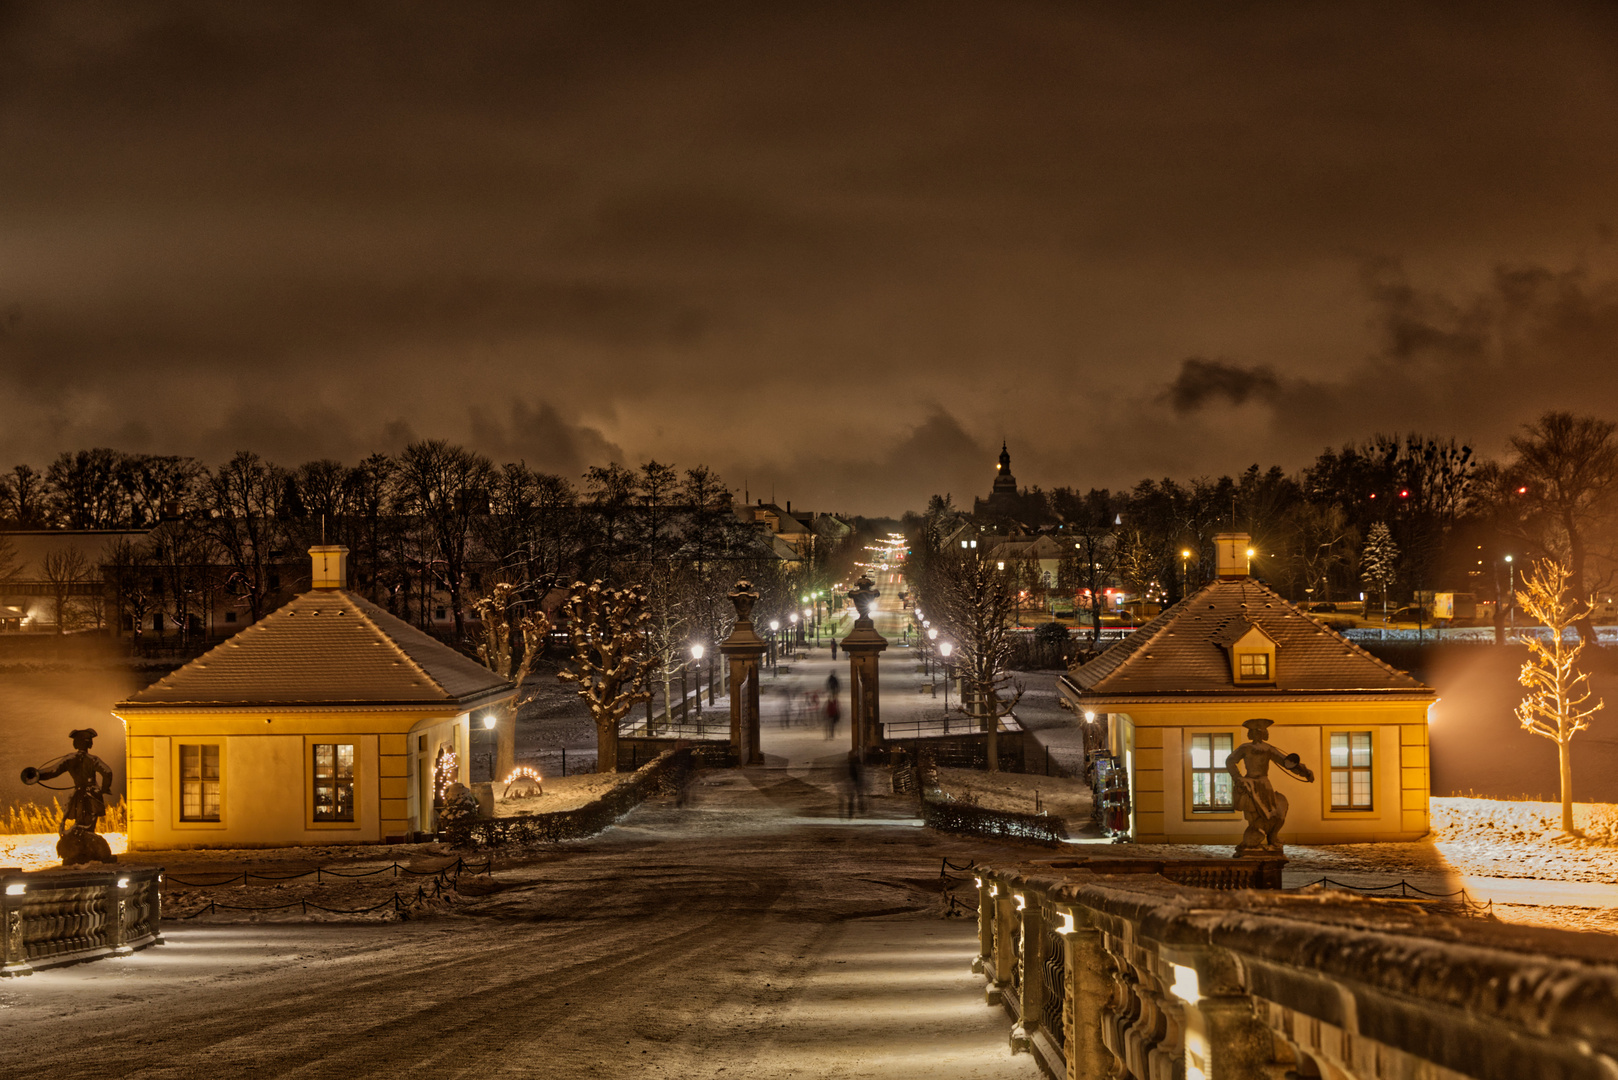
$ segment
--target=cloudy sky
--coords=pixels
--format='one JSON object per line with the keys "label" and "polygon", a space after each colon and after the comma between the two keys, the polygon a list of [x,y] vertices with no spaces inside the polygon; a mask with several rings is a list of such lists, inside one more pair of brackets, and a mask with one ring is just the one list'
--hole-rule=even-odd
{"label": "cloudy sky", "polygon": [[1306,462],[1324,446],[1386,430],[1452,433],[1489,452],[1537,411],[1558,407],[1618,416],[1618,9],[1598,4],[1278,4],[868,3],[78,3],[0,4],[0,464],[97,444],[218,459],[248,447],[286,465],[444,437],[571,476],[607,458],[711,464],[734,485],[814,508],[895,513],[946,490],[962,501],[987,490],[1002,437],[1021,483],[1102,485]]}

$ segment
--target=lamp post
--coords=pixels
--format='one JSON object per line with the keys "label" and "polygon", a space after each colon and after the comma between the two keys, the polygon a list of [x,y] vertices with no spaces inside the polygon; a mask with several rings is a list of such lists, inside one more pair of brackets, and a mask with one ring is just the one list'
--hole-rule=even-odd
{"label": "lamp post", "polygon": [[696,693],[695,697],[696,711],[699,718],[699,725],[702,709],[702,686],[703,676],[702,661],[705,650],[703,644],[693,644],[690,649],[696,669]]}
{"label": "lamp post", "polygon": [[1507,599],[1508,607],[1508,617],[1510,621],[1510,630],[1514,632],[1515,597],[1514,578],[1514,558],[1512,554],[1506,554],[1503,560],[1508,564],[1509,582]]}
{"label": "lamp post", "polygon": [[949,693],[952,676],[952,667],[949,661],[954,646],[951,642],[946,641],[939,644],[938,648],[946,668],[945,694],[944,733],[949,734]]}
{"label": "lamp post", "polygon": [[[496,754],[495,749],[491,746],[487,753],[489,773],[489,779],[491,783],[495,780],[495,760]],[[482,725],[484,729],[492,734],[497,722],[496,716],[492,712],[485,714],[482,720]]]}
{"label": "lamp post", "polygon": [[778,677],[778,669],[777,665],[778,651],[777,637],[780,625],[779,620],[772,619],[769,624],[770,636],[770,660],[772,671],[772,678]]}
{"label": "lamp post", "polygon": [[929,628],[927,631],[928,647],[926,655],[927,659],[927,673],[929,676],[930,685],[936,689],[933,679],[933,670],[930,663],[933,650],[933,643],[937,641],[938,633],[936,629]]}
{"label": "lamp post", "polygon": [[788,645],[789,653],[794,650],[797,644],[798,615],[795,611],[789,614],[789,620]]}
{"label": "lamp post", "polygon": [[1191,553],[1189,549],[1183,549],[1180,553],[1182,562],[1182,600],[1189,593],[1188,562]]}

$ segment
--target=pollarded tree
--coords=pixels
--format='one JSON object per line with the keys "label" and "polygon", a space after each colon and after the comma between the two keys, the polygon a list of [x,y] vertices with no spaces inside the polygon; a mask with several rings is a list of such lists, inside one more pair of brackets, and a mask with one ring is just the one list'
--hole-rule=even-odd
{"label": "pollarded tree", "polygon": [[1591,696],[1585,675],[1576,665],[1584,644],[1576,636],[1570,644],[1565,631],[1589,615],[1589,608],[1568,596],[1569,570],[1561,564],[1549,559],[1536,562],[1516,595],[1520,606],[1551,632],[1548,643],[1529,637],[1530,659],[1524,664],[1518,681],[1530,690],[1515,712],[1524,729],[1555,742],[1558,748],[1563,832],[1575,834],[1572,806],[1570,744],[1574,735],[1588,727],[1588,718],[1603,707],[1604,701],[1585,708]]}
{"label": "pollarded tree", "polygon": [[[497,772],[504,777],[514,768],[515,726],[518,713],[525,701],[524,686],[542,652],[551,629],[551,621],[542,609],[522,615],[513,627],[511,616],[513,586],[503,582],[495,585],[490,594],[475,601],[472,606],[479,619],[484,639],[477,649],[479,660],[492,671],[511,681],[516,689],[498,743]],[[520,640],[520,651],[515,647]]]}
{"label": "pollarded tree", "polygon": [[1387,525],[1381,522],[1372,524],[1368,531],[1366,544],[1361,556],[1361,580],[1373,591],[1381,591],[1384,621],[1386,623],[1388,591],[1395,579],[1399,550]]}
{"label": "pollarded tree", "polygon": [[587,703],[598,731],[598,772],[612,772],[617,770],[619,723],[637,703],[647,700],[650,693],[639,688],[649,663],[646,653],[647,594],[638,587],[611,589],[598,580],[591,583],[576,582],[563,608],[572,649],[571,666],[557,673],[559,679],[579,684],[577,692]]}

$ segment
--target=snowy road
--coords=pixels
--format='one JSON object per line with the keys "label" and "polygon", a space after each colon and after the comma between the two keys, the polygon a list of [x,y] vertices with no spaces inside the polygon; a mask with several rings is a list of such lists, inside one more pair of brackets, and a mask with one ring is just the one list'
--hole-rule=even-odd
{"label": "snowy road", "polygon": [[666,799],[649,803],[607,835],[496,870],[495,890],[436,920],[388,924],[170,924],[167,944],[134,955],[0,982],[0,1076],[64,1076],[86,1071],[120,1078],[262,1077],[734,1077],[1035,1078],[1031,1058],[1009,1054],[1005,1014],[983,1004],[981,981],[969,973],[975,930],[970,920],[940,918],[939,859],[961,860],[986,850],[916,828],[909,805],[878,797],[855,823],[839,818],[845,744],[804,726],[783,730],[767,716],[764,745],[771,767],[705,775],[683,811]]}

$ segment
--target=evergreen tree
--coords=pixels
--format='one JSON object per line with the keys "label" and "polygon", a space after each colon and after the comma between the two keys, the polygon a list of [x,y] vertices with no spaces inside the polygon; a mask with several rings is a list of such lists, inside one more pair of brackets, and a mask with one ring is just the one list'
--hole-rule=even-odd
{"label": "evergreen tree", "polygon": [[1384,620],[1386,624],[1388,591],[1395,578],[1399,550],[1387,525],[1381,521],[1370,526],[1361,560],[1361,580],[1372,590],[1381,592]]}

